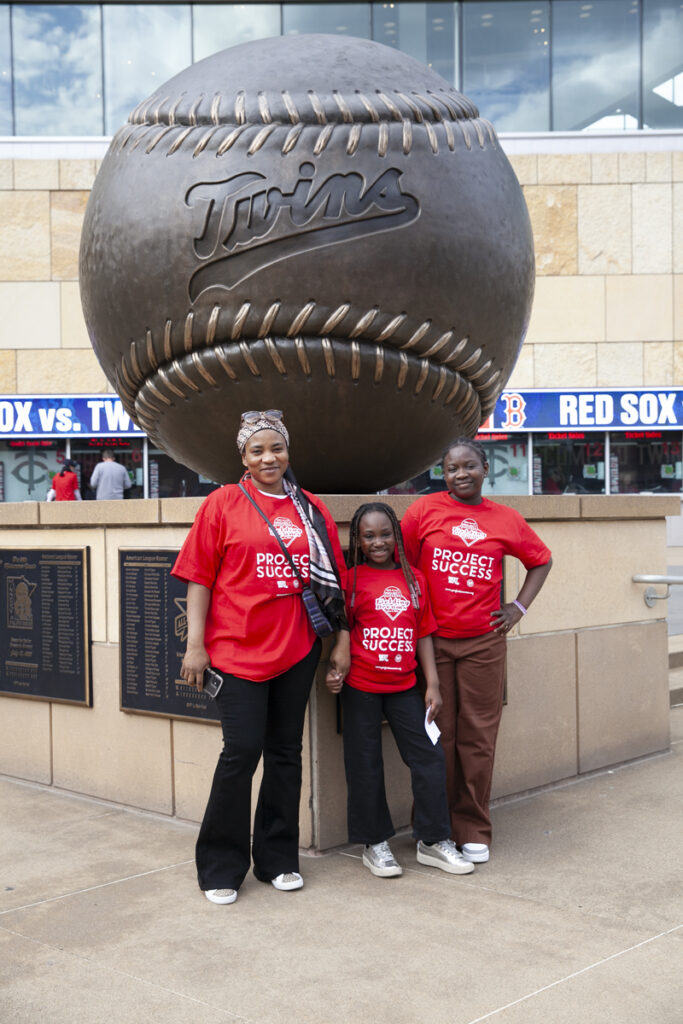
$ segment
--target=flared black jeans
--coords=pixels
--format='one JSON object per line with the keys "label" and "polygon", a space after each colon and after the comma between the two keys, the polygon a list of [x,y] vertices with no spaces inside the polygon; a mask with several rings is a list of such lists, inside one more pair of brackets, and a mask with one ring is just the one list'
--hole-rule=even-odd
{"label": "flared black jeans", "polygon": [[[281,675],[262,682],[255,682],[223,673],[224,682],[216,700],[221,719],[224,743],[215,772],[210,795],[196,844],[196,859],[199,886],[203,890],[229,888],[239,890],[253,860],[255,877],[268,882],[281,873],[298,871],[299,813],[302,774],[301,753],[305,711],[322,644],[318,638],[308,655]],[[263,775],[254,819],[253,844],[250,850],[252,780],[262,754],[263,758]]]}

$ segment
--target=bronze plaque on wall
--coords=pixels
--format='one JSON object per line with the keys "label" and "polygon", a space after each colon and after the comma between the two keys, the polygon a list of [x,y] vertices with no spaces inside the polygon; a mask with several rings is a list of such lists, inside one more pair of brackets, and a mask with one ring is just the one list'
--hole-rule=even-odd
{"label": "bronze plaque on wall", "polygon": [[0,666],[0,692],[4,694],[92,706],[90,643],[89,548],[73,549],[0,549],[0,628],[2,635]]}
{"label": "bronze plaque on wall", "polygon": [[182,718],[217,721],[218,717],[212,699],[181,680],[179,671],[187,640],[186,585],[169,574],[179,552],[167,550],[128,550],[119,551],[121,695],[120,706],[122,710]]}

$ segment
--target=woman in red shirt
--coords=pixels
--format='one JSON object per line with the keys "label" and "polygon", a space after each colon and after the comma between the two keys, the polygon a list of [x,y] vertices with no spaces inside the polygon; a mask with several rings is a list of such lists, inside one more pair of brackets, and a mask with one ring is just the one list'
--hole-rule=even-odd
{"label": "woman in red shirt", "polygon": [[[488,861],[491,836],[489,804],[496,739],[502,711],[507,633],[522,618],[544,583],[552,565],[551,552],[517,511],[482,497],[482,486],[489,469],[483,447],[468,438],[458,438],[446,452],[442,464],[447,491],[424,496],[410,506],[401,522],[408,559],[419,567],[426,577],[437,626],[434,644],[443,708],[439,721],[445,754],[452,837],[471,862]],[[515,601],[500,604],[504,555],[516,556],[529,571]]]}
{"label": "woman in red shirt", "polygon": [[[298,870],[298,823],[301,782],[301,748],[305,710],[322,643],[311,627],[301,595],[302,584],[309,584],[324,603],[338,637],[330,658],[339,671],[348,670],[349,638],[343,603],[344,564],[335,524],[328,510],[317,498],[299,488],[289,467],[289,436],[279,411],[243,413],[237,441],[246,473],[240,485],[226,485],[207,496],[171,572],[187,582],[188,642],[180,676],[201,690],[205,669],[211,664],[223,680],[216,698],[224,740],[196,847],[199,886],[212,903],[233,903],[253,857],[255,877],[281,890],[300,889],[304,882]],[[262,754],[263,776],[253,828],[253,844],[250,855],[251,782]],[[298,571],[297,576],[273,531],[279,535]]]}
{"label": "woman in red shirt", "polygon": [[[388,841],[395,833],[385,793],[382,751],[382,719],[387,718],[402,758],[410,770],[414,801],[413,837],[417,840],[417,862],[455,874],[470,874],[474,866],[462,857],[451,839],[445,780],[444,754],[440,746],[425,731],[441,707],[431,634],[436,627],[423,575],[406,563],[400,529],[393,509],[382,503],[367,503],[357,510],[351,522],[347,592],[347,615],[351,631],[351,666],[345,681],[333,666],[327,673],[326,684],[333,693],[342,690],[344,755],[348,794],[348,821],[349,841],[364,844],[362,863],[378,878],[402,875],[402,866],[395,860]],[[417,690],[415,669],[418,659],[427,683],[424,705]],[[401,564],[394,562],[394,549],[398,549]]]}
{"label": "woman in red shirt", "polygon": [[52,486],[55,492],[55,501],[67,501],[82,500],[79,486],[78,477],[74,470],[76,464],[68,459],[64,463],[60,472],[53,477]]}

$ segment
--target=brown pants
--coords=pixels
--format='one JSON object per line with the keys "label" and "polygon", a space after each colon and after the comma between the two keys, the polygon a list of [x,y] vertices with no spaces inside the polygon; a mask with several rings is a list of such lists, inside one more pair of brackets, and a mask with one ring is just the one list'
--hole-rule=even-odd
{"label": "brown pants", "polygon": [[496,739],[502,712],[506,650],[506,640],[501,636],[493,632],[478,637],[457,639],[434,636],[435,655],[443,706],[438,719],[445,756],[447,789],[453,839],[460,845],[469,842],[490,844],[492,831],[488,807],[492,780]]}

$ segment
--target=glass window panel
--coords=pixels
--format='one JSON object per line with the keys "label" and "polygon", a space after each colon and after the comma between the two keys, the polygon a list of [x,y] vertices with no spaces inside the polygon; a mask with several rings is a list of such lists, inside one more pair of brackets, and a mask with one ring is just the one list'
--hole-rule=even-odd
{"label": "glass window panel", "polygon": [[13,135],[12,98],[11,56],[10,47],[10,12],[9,5],[0,5],[0,135]]}
{"label": "glass window panel", "polygon": [[228,47],[252,40],[280,35],[280,4],[249,4],[194,4],[193,9],[194,61],[196,61]]}
{"label": "glass window panel", "polygon": [[46,440],[13,440],[0,442],[0,502],[45,501],[54,475],[59,471],[64,460],[65,442]]}
{"label": "glass window panel", "polygon": [[389,2],[373,4],[373,39],[385,45],[392,46],[430,66],[450,83],[455,85],[455,74],[457,47],[457,3],[435,3]]}
{"label": "glass window panel", "polygon": [[191,63],[191,18],[189,5],[180,4],[172,5],[103,5],[104,62],[106,97],[105,121],[107,134],[112,134],[124,123],[135,106],[152,93],[168,79],[182,70]]}
{"label": "glass window panel", "polygon": [[166,497],[204,496],[221,486],[185,466],[176,462],[164,452],[150,446],[149,451],[149,498]]}
{"label": "glass window panel", "polygon": [[101,56],[100,8],[96,5],[65,4],[61,5],[12,5],[13,70],[15,103],[15,131],[17,135],[103,135]]}
{"label": "glass window panel", "polygon": [[644,127],[655,129],[683,129],[683,5],[680,0],[644,0],[643,19],[643,117]]}
{"label": "glass window panel", "polygon": [[282,4],[283,34],[312,33],[323,33],[347,35],[369,39],[371,35],[371,7],[369,3],[361,4],[357,3],[341,4],[323,3],[325,4]]}
{"label": "glass window panel", "polygon": [[605,493],[605,435],[601,433],[567,432],[558,432],[533,436],[533,494]]}
{"label": "glass window panel", "polygon": [[91,500],[95,498],[95,493],[88,485],[95,468],[100,461],[105,448],[113,450],[116,461],[123,465],[130,477],[132,486],[126,493],[128,498],[141,498],[143,494],[143,440],[135,438],[86,438],[72,440],[71,458],[77,462],[83,500]]}
{"label": "glass window panel", "polygon": [[553,129],[558,130],[624,130],[637,128],[639,116],[638,84],[639,66],[639,19],[638,0],[555,0],[553,7]]}
{"label": "glass window panel", "polygon": [[495,498],[496,495],[529,494],[528,436],[524,434],[519,435],[509,434],[478,434],[476,439],[484,447],[489,465],[489,472],[484,481],[482,493]]}
{"label": "glass window panel", "polygon": [[656,431],[635,431],[610,434],[610,493],[668,492],[680,492],[682,475],[681,452],[681,434]]}
{"label": "glass window panel", "polygon": [[498,131],[528,131],[549,130],[549,16],[547,0],[528,2],[509,1],[488,3],[470,2],[463,4],[463,92],[478,106],[482,116],[492,121]]}

